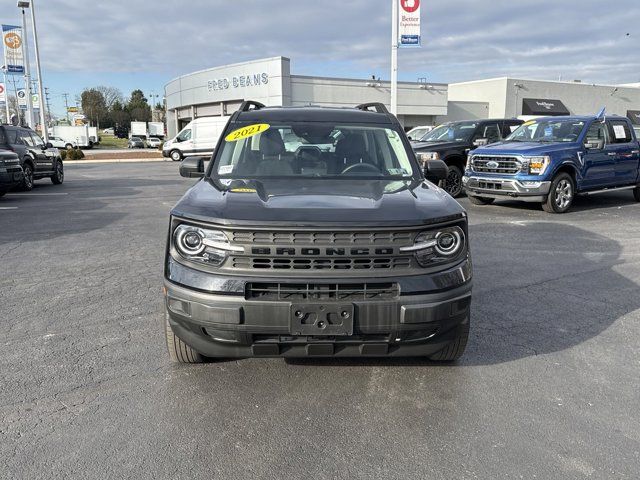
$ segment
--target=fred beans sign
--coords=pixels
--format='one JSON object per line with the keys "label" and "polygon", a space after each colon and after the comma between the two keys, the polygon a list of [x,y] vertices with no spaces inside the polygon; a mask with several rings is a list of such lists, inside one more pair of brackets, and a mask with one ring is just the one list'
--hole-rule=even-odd
{"label": "fred beans sign", "polygon": [[269,78],[268,73],[258,73],[256,74],[235,76],[209,80],[207,83],[208,92],[232,89],[259,86],[268,84]]}

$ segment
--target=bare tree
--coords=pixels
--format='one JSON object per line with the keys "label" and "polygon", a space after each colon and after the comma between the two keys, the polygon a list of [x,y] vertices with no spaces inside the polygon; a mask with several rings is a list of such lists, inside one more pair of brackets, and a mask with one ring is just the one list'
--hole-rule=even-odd
{"label": "bare tree", "polygon": [[102,94],[106,108],[110,111],[112,108],[115,102],[124,103],[124,97],[121,91],[114,87],[105,86],[101,85],[94,88],[94,89]]}

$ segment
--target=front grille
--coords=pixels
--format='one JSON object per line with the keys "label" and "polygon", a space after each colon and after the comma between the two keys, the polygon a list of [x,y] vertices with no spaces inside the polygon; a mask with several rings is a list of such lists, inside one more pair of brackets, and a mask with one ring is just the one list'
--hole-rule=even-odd
{"label": "front grille", "polygon": [[292,258],[254,257],[238,257],[231,258],[231,267],[238,269],[287,270],[372,270],[387,269],[410,268],[412,257],[405,256],[401,257],[368,257],[346,258],[302,258],[298,257]]}
{"label": "front grille", "polygon": [[292,245],[296,244],[305,245],[378,245],[382,244],[389,245],[405,245],[410,244],[414,233],[409,231],[403,232],[390,231],[374,232],[305,232],[273,231],[231,231],[230,236],[231,243],[248,244],[265,244]]}
{"label": "front grille", "polygon": [[399,296],[399,286],[395,283],[370,283],[348,284],[323,284],[303,283],[297,284],[275,283],[246,283],[245,294],[247,300],[285,300],[292,301],[309,300],[336,301],[371,300],[395,298]]}
{"label": "front grille", "polygon": [[[473,157],[472,166],[473,171],[481,173],[497,173],[513,175],[519,172],[520,168],[520,163],[517,158],[507,157],[502,157],[482,156],[478,155]],[[487,165],[491,162],[495,162],[497,165]]]}

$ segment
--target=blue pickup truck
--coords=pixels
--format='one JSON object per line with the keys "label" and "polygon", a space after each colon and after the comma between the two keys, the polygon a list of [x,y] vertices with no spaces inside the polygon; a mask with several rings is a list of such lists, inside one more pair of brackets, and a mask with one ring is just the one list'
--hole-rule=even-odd
{"label": "blue pickup truck", "polygon": [[526,122],[502,142],[476,149],[469,155],[463,182],[464,188],[471,202],[477,205],[487,205],[498,199],[507,199],[541,203],[544,210],[551,213],[563,213],[569,210],[577,194],[592,194],[617,190],[632,190],[636,201],[640,201],[640,145],[629,120],[621,116],[594,116],[546,117]]}

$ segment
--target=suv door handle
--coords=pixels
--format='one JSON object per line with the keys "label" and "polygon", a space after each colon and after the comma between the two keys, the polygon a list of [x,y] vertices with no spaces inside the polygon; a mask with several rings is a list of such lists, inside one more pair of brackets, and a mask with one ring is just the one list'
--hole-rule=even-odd
{"label": "suv door handle", "polygon": [[611,156],[617,156],[617,153],[613,152],[610,152],[606,155]]}

